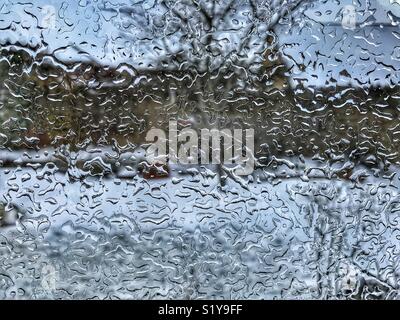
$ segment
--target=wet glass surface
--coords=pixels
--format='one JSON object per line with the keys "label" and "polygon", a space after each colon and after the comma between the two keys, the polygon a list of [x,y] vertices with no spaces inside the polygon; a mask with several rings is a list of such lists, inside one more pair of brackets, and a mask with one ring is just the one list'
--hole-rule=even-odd
{"label": "wet glass surface", "polygon": [[[141,0],[99,1],[92,0],[19,2],[0,0],[0,299],[89,299],[123,298],[152,299],[236,298],[271,299],[399,299],[400,203],[399,160],[400,114],[400,2],[396,0],[347,1],[243,0]],[[208,163],[152,162],[145,156],[150,144],[146,136],[154,128],[170,133],[171,121],[176,121],[177,130],[254,130],[254,171],[239,176],[231,165]]]}

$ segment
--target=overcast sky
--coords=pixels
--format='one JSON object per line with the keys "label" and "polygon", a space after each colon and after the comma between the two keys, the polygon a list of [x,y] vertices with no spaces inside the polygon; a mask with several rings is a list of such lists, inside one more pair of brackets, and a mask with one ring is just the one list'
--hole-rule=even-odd
{"label": "overcast sky", "polygon": [[[192,43],[186,42],[187,36],[180,26],[181,21],[174,19],[170,12],[156,0],[133,1],[125,0],[96,1],[92,0],[59,1],[52,0],[33,0],[25,3],[10,1],[0,4],[0,42],[29,44],[34,47],[39,45],[63,61],[95,60],[104,65],[117,65],[122,62],[130,63],[136,69],[184,68],[191,63],[200,68],[202,54],[201,47],[196,53]],[[337,83],[344,85],[398,84],[400,77],[400,30],[397,22],[400,15],[400,5],[393,0],[377,0],[354,2],[347,0],[334,1],[328,0],[323,4],[318,1],[311,1],[307,11],[302,6],[292,16],[296,23],[290,25],[283,23],[274,28],[294,83],[300,81],[307,85],[323,85]],[[249,1],[238,1],[234,12],[229,13],[215,32],[215,55],[211,55],[210,68],[217,69],[224,64],[232,52],[236,52],[245,38],[251,38],[241,58],[249,64],[262,58],[261,54],[264,44],[259,41],[265,34],[268,20],[279,7],[280,1],[258,1],[260,17],[265,17],[265,21],[257,19],[256,28],[249,34],[248,29],[255,19],[249,15]],[[346,5],[354,5],[356,12],[356,24],[353,30],[342,27],[343,10]],[[203,39],[201,32],[206,27],[193,18],[199,12],[187,12],[183,14],[193,19],[191,34]],[[172,52],[176,53],[181,51],[185,52],[186,63],[181,64],[167,59],[164,65],[160,62]]]}

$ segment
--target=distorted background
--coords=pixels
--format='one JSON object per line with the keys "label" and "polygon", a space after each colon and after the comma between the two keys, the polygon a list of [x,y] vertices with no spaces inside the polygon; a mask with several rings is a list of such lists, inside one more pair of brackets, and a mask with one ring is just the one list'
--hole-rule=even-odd
{"label": "distorted background", "polygon": [[[0,0],[0,297],[4,299],[201,299],[399,299],[400,201],[399,186],[400,90],[400,3],[396,0],[349,1],[345,0],[130,0],[16,1]],[[176,120],[180,128],[255,129],[256,165],[252,175],[238,177],[224,165],[175,165],[155,166],[145,161],[145,135],[152,127],[167,130],[170,120]]]}

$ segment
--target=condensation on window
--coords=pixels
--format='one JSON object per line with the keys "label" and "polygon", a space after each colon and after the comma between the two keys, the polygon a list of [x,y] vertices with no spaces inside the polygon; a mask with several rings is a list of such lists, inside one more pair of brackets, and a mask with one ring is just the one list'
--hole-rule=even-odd
{"label": "condensation on window", "polygon": [[[400,245],[400,146],[400,41],[400,2],[396,0],[351,1],[347,0],[186,0],[54,1],[36,0],[28,2],[0,1],[0,299],[199,299],[399,299]],[[165,132],[156,140],[171,149],[171,130],[199,138],[204,131],[221,135],[214,140],[221,147],[182,161],[169,157],[153,162],[147,157],[150,146],[149,132]],[[230,132],[253,132],[251,169],[238,175],[233,163],[210,161],[212,155],[221,157],[234,149],[224,144]],[[246,158],[246,148],[236,147],[240,159]],[[198,149],[182,148],[178,156]]]}

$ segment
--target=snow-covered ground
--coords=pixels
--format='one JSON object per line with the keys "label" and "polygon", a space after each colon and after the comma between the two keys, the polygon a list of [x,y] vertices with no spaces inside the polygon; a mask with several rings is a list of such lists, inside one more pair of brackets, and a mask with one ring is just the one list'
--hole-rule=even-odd
{"label": "snow-covered ground", "polygon": [[[315,163],[308,159],[299,170],[299,165],[291,166],[289,160],[283,161],[267,174],[257,170],[254,176],[238,182],[228,177],[223,184],[215,167],[173,168],[169,178],[148,180],[139,175],[91,174],[70,165],[65,172],[49,162],[41,166],[24,162],[26,155],[19,158],[20,167],[4,167],[0,169],[0,197],[6,205],[5,214],[11,222],[13,214],[17,213],[16,221],[0,228],[0,292],[3,297],[104,298],[109,297],[132,298],[310,298],[314,297],[339,298],[351,294],[365,297],[369,294],[394,297],[399,284],[396,275],[399,270],[397,257],[400,248],[398,218],[399,199],[397,171],[375,177],[370,169],[360,167],[348,180],[327,177],[335,168],[315,168]],[[52,287],[45,285],[50,270],[55,282]],[[97,150],[103,155],[108,152]]]}

